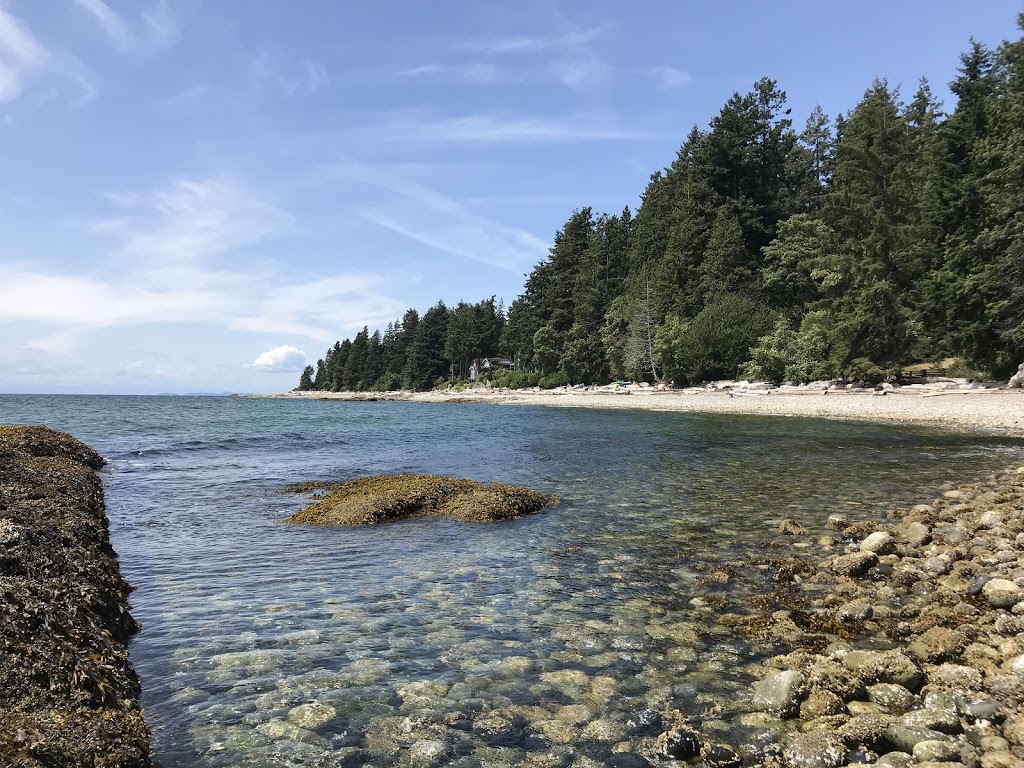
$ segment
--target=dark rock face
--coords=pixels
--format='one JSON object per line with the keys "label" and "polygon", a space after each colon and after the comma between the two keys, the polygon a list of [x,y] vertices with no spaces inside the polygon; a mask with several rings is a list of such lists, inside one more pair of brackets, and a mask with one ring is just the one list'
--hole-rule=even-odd
{"label": "dark rock face", "polygon": [[292,486],[288,490],[299,493],[323,492],[310,507],[287,518],[284,522],[314,525],[367,525],[410,517],[431,515],[448,517],[469,522],[488,522],[522,517],[558,503],[559,499],[548,494],[508,485],[483,485],[472,480],[430,475],[381,475],[339,483],[303,483]]}
{"label": "dark rock face", "polygon": [[110,545],[101,484],[95,472],[104,462],[95,451],[68,435],[40,427],[3,427],[0,435],[0,648],[0,765],[73,766],[113,765],[134,768],[152,765],[147,731],[137,701],[141,685],[128,660],[127,642],[140,629],[128,612],[127,598],[131,589],[121,576],[116,555]]}

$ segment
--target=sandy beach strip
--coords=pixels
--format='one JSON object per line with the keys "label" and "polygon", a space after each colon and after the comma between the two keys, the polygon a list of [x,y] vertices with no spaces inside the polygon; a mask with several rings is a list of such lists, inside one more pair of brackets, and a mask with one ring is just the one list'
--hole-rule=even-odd
{"label": "sandy beach strip", "polygon": [[742,395],[719,391],[708,392],[635,390],[614,393],[607,390],[550,390],[546,391],[470,389],[461,391],[405,392],[290,392],[270,397],[301,398],[344,401],[395,400],[435,403],[483,403],[685,412],[720,413],[825,418],[845,420],[932,425],[963,430],[1024,436],[1024,390],[998,389],[950,392],[940,396],[911,392],[890,391],[883,396],[866,392],[851,393],[833,392],[770,393],[755,395]]}

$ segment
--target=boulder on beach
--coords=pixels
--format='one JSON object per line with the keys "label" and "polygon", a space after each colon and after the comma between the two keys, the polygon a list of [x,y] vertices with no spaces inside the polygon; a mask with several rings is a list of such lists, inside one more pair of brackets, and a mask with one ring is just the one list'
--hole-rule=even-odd
{"label": "boulder on beach", "polygon": [[314,503],[305,509],[286,518],[284,522],[313,525],[364,525],[422,516],[443,516],[469,522],[487,522],[519,518],[557,504],[560,500],[552,495],[515,486],[500,484],[484,485],[471,480],[433,475],[380,475],[338,483],[302,483],[291,486],[287,490],[298,493],[314,493]]}

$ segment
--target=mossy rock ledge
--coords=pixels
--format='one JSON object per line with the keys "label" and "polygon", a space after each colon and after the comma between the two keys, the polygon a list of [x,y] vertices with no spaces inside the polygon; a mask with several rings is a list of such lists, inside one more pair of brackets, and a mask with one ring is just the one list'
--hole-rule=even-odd
{"label": "mossy rock ledge", "polygon": [[299,493],[314,493],[314,504],[285,519],[286,523],[314,525],[367,525],[412,517],[441,516],[468,522],[490,522],[524,517],[560,502],[556,496],[524,488],[501,484],[485,485],[471,480],[435,475],[419,475],[406,474],[373,476],[340,483],[299,483],[288,487],[288,491]]}
{"label": "mossy rock ledge", "polygon": [[138,702],[140,682],[128,659],[128,641],[140,629],[129,613],[130,585],[122,578],[116,554],[110,544],[102,485],[96,472],[104,461],[94,450],[69,435],[40,426],[0,426],[0,765],[27,768],[94,768],[98,766],[149,768],[153,762],[147,731]]}

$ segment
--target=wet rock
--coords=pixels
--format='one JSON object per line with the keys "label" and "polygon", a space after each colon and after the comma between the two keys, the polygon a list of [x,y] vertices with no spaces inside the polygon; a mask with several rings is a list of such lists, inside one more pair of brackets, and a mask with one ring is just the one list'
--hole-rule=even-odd
{"label": "wet rock", "polygon": [[825,523],[825,527],[834,530],[844,530],[849,524],[849,518],[845,515],[836,513],[828,516]]}
{"label": "wet rock", "polygon": [[936,527],[933,531],[933,538],[937,541],[950,546],[957,546],[963,543],[967,538],[967,532],[963,527],[947,523]]}
{"label": "wet rock", "polygon": [[962,726],[956,713],[950,710],[942,709],[925,708],[905,714],[900,722],[906,726],[926,729],[946,734],[956,734],[962,732]]}
{"label": "wet rock", "polygon": [[800,733],[785,749],[784,756],[787,764],[793,768],[838,768],[846,762],[847,750],[842,738],[833,733],[823,732]]}
{"label": "wet rock", "polygon": [[882,755],[878,760],[876,764],[880,768],[907,768],[916,761],[912,754],[899,751],[894,751]]}
{"label": "wet rock", "polygon": [[928,670],[928,682],[929,686],[936,689],[956,692],[969,691],[979,691],[983,685],[983,677],[980,671],[971,667],[949,663],[944,663]]}
{"label": "wet rock", "polygon": [[1000,703],[994,699],[986,697],[961,697],[956,698],[956,707],[959,714],[971,721],[981,721],[998,722],[1002,720]]}
{"label": "wet rock", "polygon": [[867,701],[854,700],[847,703],[846,708],[850,715],[855,716],[877,715],[886,713],[888,711],[885,708],[873,702]]}
{"label": "wet rock", "polygon": [[877,555],[885,555],[890,554],[895,551],[896,543],[892,535],[888,532],[883,531],[879,531],[869,535],[860,542],[859,549],[862,552],[871,552]]}
{"label": "wet rock", "polygon": [[922,662],[933,662],[944,661],[960,655],[969,644],[968,638],[962,633],[958,631],[939,626],[935,626],[927,630],[910,643],[907,649],[910,655]]}
{"label": "wet rock", "polygon": [[800,705],[800,718],[807,720],[838,714],[844,710],[845,706],[844,700],[831,691],[820,689],[813,689]]}
{"label": "wet rock", "polygon": [[855,577],[865,573],[878,562],[878,556],[873,552],[857,552],[852,554],[836,556],[830,560],[829,567],[832,572],[841,576]]}
{"label": "wet rock", "polygon": [[420,740],[413,743],[403,756],[402,764],[411,768],[434,768],[445,762],[450,754],[450,746],[443,741],[439,740]]}
{"label": "wet rock", "polygon": [[949,741],[949,737],[942,733],[928,729],[897,724],[888,727],[885,732],[885,740],[897,750],[913,754],[915,744],[926,741]]}
{"label": "wet rock", "polygon": [[634,752],[622,752],[611,755],[604,763],[609,768],[646,768],[651,765],[648,760],[641,755]]}
{"label": "wet rock", "polygon": [[928,543],[931,539],[931,529],[924,523],[917,521],[903,521],[895,529],[895,533],[897,537],[908,544],[914,547],[919,547]]}
{"label": "wet rock", "polygon": [[780,534],[793,536],[807,533],[807,529],[797,521],[792,519],[787,518],[780,521],[778,525],[778,530]]}
{"label": "wet rock", "polygon": [[1024,591],[1015,583],[1006,579],[996,578],[988,581],[982,588],[982,595],[993,608],[1009,608],[1024,599]]}
{"label": "wet rock", "polygon": [[864,621],[872,618],[874,611],[873,607],[869,601],[863,599],[859,599],[846,603],[836,610],[837,618],[841,621]]}
{"label": "wet rock", "polygon": [[949,741],[937,740],[925,740],[913,745],[913,756],[919,763],[930,762],[945,762],[952,761],[959,762],[960,753],[956,745]]}
{"label": "wet rock", "polygon": [[843,664],[855,671],[868,683],[889,683],[899,685],[912,691],[916,690],[924,679],[921,669],[911,658],[897,650],[883,652],[853,651],[843,657]]}
{"label": "wet rock", "polygon": [[1012,746],[1019,747],[1024,746],[1024,716],[1017,714],[1007,720],[1003,726],[1003,735]]}
{"label": "wet rock", "polygon": [[337,714],[335,708],[328,705],[315,702],[293,707],[288,713],[288,721],[299,727],[311,731],[315,731],[333,719]]}
{"label": "wet rock", "polygon": [[757,685],[754,691],[752,702],[752,708],[756,711],[765,712],[778,716],[785,717],[795,713],[799,707],[801,690],[804,682],[804,674],[794,670],[786,670],[768,676]]}
{"label": "wet rock", "polygon": [[696,730],[687,726],[679,726],[660,735],[656,742],[656,753],[661,757],[682,760],[687,760],[698,755],[702,745],[702,735]]}
{"label": "wet rock", "polygon": [[535,513],[546,506],[558,504],[558,499],[551,495],[509,485],[483,485],[470,480],[431,475],[382,475],[337,483],[302,483],[290,486],[288,490],[299,493],[326,492],[307,508],[286,518],[285,522],[312,525],[362,525],[379,523],[414,516],[435,515],[476,522],[505,520]]}
{"label": "wet rock", "polygon": [[609,719],[599,719],[590,722],[583,729],[582,734],[584,738],[598,741],[613,742],[621,741],[627,738],[628,732],[625,724]]}
{"label": "wet rock", "polygon": [[727,746],[718,744],[703,744],[700,755],[706,768],[738,768],[742,763],[740,756],[731,748]]}
{"label": "wet rock", "polygon": [[917,697],[904,686],[890,683],[879,683],[867,687],[868,700],[891,712],[898,713],[905,712],[913,707],[917,701]]}

